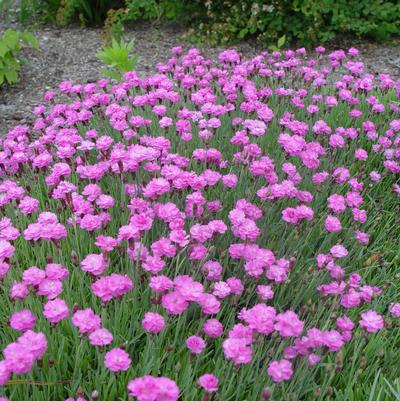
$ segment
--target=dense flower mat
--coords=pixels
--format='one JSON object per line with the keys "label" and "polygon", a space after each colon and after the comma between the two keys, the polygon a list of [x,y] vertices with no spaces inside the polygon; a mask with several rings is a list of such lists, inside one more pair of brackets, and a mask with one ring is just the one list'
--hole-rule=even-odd
{"label": "dense flower mat", "polygon": [[185,53],[177,46],[170,60],[157,66],[158,74],[143,78],[132,70],[117,85],[104,80],[84,85],[61,82],[57,91],[46,91],[43,104],[34,109],[36,119],[32,127],[18,125],[0,140],[0,224],[1,330],[0,392],[14,400],[85,400],[126,400],[129,396],[140,401],[208,400],[327,399],[336,380],[347,368],[349,382],[355,365],[364,369],[367,364],[396,367],[399,357],[376,347],[376,343],[398,345],[400,304],[396,303],[395,248],[384,250],[385,245],[396,243],[400,163],[400,84],[384,73],[377,76],[365,73],[356,49],[334,51],[327,56],[321,46],[310,59],[305,50],[265,53],[246,61],[233,49],[221,52],[217,64],[203,57],[196,48]]}

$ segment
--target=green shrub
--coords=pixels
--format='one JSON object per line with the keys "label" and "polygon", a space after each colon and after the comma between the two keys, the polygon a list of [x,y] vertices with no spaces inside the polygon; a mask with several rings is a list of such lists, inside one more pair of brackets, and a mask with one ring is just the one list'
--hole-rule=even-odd
{"label": "green shrub", "polygon": [[400,3],[377,0],[267,0],[209,0],[204,2],[205,14],[196,35],[204,37],[214,43],[227,43],[250,36],[255,36],[264,42],[274,43],[284,35],[289,42],[295,40],[301,43],[320,42],[325,42],[332,39],[339,33],[351,33],[357,36],[365,36],[377,39],[388,39],[393,35],[400,34]]}
{"label": "green shrub", "polygon": [[36,38],[30,32],[22,32],[10,29],[7,29],[0,38],[0,86],[4,83],[12,84],[18,81],[18,75],[22,61],[19,56],[22,48],[22,44],[24,43],[34,48],[39,48],[39,44]]}
{"label": "green shrub", "polygon": [[196,1],[176,0],[172,1],[168,0],[125,0],[127,13],[126,14],[126,19],[131,20],[135,20],[139,19],[160,21],[163,20],[172,20],[186,23],[193,20],[194,3],[199,3]]}
{"label": "green shrub", "polygon": [[264,43],[283,44],[295,41],[301,44],[309,44],[331,40],[339,33],[348,33],[361,37],[368,37],[378,40],[386,40],[396,35],[400,35],[400,2],[395,0],[390,1],[378,0],[20,0],[19,9],[15,8],[11,0],[4,0],[0,5],[0,14],[13,7],[21,20],[26,20],[30,16],[38,16],[42,19],[49,20],[63,26],[75,20],[80,20],[83,25],[105,26],[106,37],[120,36],[124,21],[149,20],[157,22],[174,21],[190,27],[189,32],[191,37],[202,42],[206,41],[212,44],[225,44],[249,37],[256,37]]}
{"label": "green shrub", "polygon": [[96,26],[100,26],[105,19],[109,10],[115,7],[121,6],[124,2],[117,0],[51,0],[56,5],[55,21],[60,25],[65,25],[77,18],[85,25]]}

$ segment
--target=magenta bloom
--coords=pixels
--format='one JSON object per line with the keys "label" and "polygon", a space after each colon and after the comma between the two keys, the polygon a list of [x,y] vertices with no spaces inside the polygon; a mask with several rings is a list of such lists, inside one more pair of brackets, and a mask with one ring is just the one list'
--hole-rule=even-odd
{"label": "magenta bloom", "polygon": [[39,286],[39,285],[46,277],[46,273],[44,270],[40,269],[35,266],[31,266],[23,272],[22,277],[23,281],[26,285],[35,286]]}
{"label": "magenta bloom", "polygon": [[165,377],[155,377],[148,375],[131,380],[128,384],[128,395],[137,399],[137,401],[177,401],[179,397],[179,388],[173,380]]}
{"label": "magenta bloom", "polygon": [[189,305],[188,303],[182,295],[181,296],[179,292],[171,292],[162,296],[162,305],[170,315],[178,315],[185,311],[188,307]]}
{"label": "magenta bloom", "polygon": [[131,360],[127,352],[120,348],[115,348],[105,354],[105,367],[114,372],[123,371],[128,370],[131,364]]}
{"label": "magenta bloom", "polygon": [[118,298],[122,296],[133,289],[133,283],[128,275],[122,275],[114,273],[109,276],[102,277],[92,284],[92,290],[95,295],[102,299],[103,302],[107,302],[114,298]]}
{"label": "magenta bloom", "polygon": [[32,368],[35,361],[35,357],[28,347],[22,344],[17,343],[13,342],[15,343],[11,343],[4,348],[3,353],[8,371],[17,374],[25,374],[29,372]]}
{"label": "magenta bloom", "polygon": [[206,345],[205,341],[200,337],[198,336],[190,336],[186,341],[186,345],[191,352],[195,354],[199,354],[205,349]]}
{"label": "magenta bloom", "polygon": [[107,329],[103,328],[99,328],[91,332],[89,336],[89,341],[91,345],[98,346],[105,346],[110,344],[113,340],[113,336]]}
{"label": "magenta bloom", "polygon": [[391,303],[389,307],[389,311],[392,316],[398,318],[400,318],[400,303]]}
{"label": "magenta bloom", "polygon": [[361,319],[359,323],[362,328],[367,332],[369,333],[373,333],[378,331],[384,327],[384,321],[381,315],[380,315],[373,310],[371,310],[361,313]]}
{"label": "magenta bloom", "polygon": [[283,360],[274,361],[269,364],[267,372],[274,382],[279,383],[283,381],[289,381],[293,373],[292,366],[291,362],[287,360],[283,359]]}
{"label": "magenta bloom", "polygon": [[17,343],[22,345],[29,349],[29,350],[36,359],[42,359],[43,355],[47,348],[47,342],[46,338],[42,332],[37,333],[29,330],[22,335],[18,338]]}
{"label": "magenta bloom", "polygon": [[244,338],[227,338],[223,343],[223,348],[224,354],[226,359],[232,359],[235,365],[244,364],[248,364],[252,359],[252,349],[248,345],[248,341]]}
{"label": "magenta bloom", "polygon": [[223,325],[216,319],[208,319],[204,324],[203,329],[204,333],[208,336],[212,338],[216,338],[221,336],[223,333]]}
{"label": "magenta bloom", "polygon": [[348,254],[348,252],[346,248],[342,245],[336,245],[332,247],[330,251],[333,257],[338,258],[342,258],[347,256]]}
{"label": "magenta bloom", "polygon": [[343,229],[342,228],[340,221],[337,217],[329,215],[326,217],[325,224],[325,229],[329,232],[339,232]]}
{"label": "magenta bloom", "polygon": [[217,377],[211,374],[205,374],[201,376],[200,376],[198,380],[198,384],[208,392],[210,393],[215,392],[218,390],[218,386],[219,382]]}
{"label": "magenta bloom", "polygon": [[2,386],[6,385],[10,377],[11,373],[7,365],[7,363],[5,360],[1,360],[3,361],[0,361],[0,386]]}
{"label": "magenta bloom", "polygon": [[107,266],[108,264],[105,258],[104,258],[103,254],[90,254],[85,257],[81,263],[81,268],[84,272],[85,271],[94,275],[101,275]]}
{"label": "magenta bloom", "polygon": [[274,329],[279,332],[282,337],[288,337],[292,336],[295,337],[299,336],[302,332],[304,327],[304,323],[297,317],[296,313],[289,311],[276,315],[276,322],[274,326]]}
{"label": "magenta bloom", "polygon": [[11,317],[9,322],[10,326],[11,327],[16,330],[23,332],[32,329],[35,325],[36,321],[36,317],[33,314],[29,309],[25,309],[18,312],[15,312]]}
{"label": "magenta bloom", "polygon": [[57,298],[56,299],[48,301],[44,306],[43,315],[51,322],[49,323],[55,324],[64,319],[68,317],[69,311],[68,307],[64,300]]}
{"label": "magenta bloom", "polygon": [[144,317],[142,321],[142,326],[144,330],[148,332],[153,334],[157,334],[162,331],[165,327],[165,320],[163,316],[157,313],[151,312],[147,312]]}
{"label": "magenta bloom", "polygon": [[101,318],[94,313],[92,309],[88,308],[87,309],[79,310],[75,312],[71,319],[74,326],[76,326],[81,334],[88,334],[95,330],[99,328],[101,323]]}

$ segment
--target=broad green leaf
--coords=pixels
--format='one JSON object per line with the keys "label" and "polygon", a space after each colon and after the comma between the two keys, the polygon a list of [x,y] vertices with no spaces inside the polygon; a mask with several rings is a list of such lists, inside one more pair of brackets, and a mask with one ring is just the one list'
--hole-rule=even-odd
{"label": "broad green leaf", "polygon": [[34,35],[29,32],[26,31],[21,34],[21,38],[26,44],[30,45],[34,48],[37,49],[40,47],[39,43],[37,39]]}
{"label": "broad green leaf", "polygon": [[277,47],[280,48],[285,44],[286,39],[286,35],[283,35],[283,36],[279,38],[277,43]]}
{"label": "broad green leaf", "polygon": [[6,69],[4,70],[4,74],[5,76],[7,81],[11,84],[17,82],[18,78],[18,76],[17,72],[13,69]]}
{"label": "broad green leaf", "polygon": [[248,32],[248,29],[246,28],[244,28],[240,30],[238,36],[241,39],[245,37]]}
{"label": "broad green leaf", "polygon": [[9,48],[7,46],[4,42],[4,41],[0,39],[0,57],[4,57],[4,56],[9,50]]}

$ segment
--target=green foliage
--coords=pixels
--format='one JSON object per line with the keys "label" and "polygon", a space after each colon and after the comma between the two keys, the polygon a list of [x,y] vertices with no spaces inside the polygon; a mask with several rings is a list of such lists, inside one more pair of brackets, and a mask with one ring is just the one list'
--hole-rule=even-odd
{"label": "green foliage", "polygon": [[136,68],[138,58],[138,54],[136,53],[131,56],[130,55],[133,48],[133,41],[127,43],[121,38],[119,42],[113,37],[111,45],[104,48],[97,52],[97,57],[104,63],[109,67],[102,69],[102,73],[107,77],[112,78],[117,80],[121,80],[123,74]]}
{"label": "green foliage", "polygon": [[22,48],[22,44],[25,44],[34,48],[39,48],[39,43],[35,37],[30,33],[26,31],[22,32],[10,29],[7,29],[0,38],[0,86],[4,83],[12,84],[18,81],[18,74],[21,67],[21,59],[19,58],[19,54]]}
{"label": "green foliage", "polygon": [[56,9],[55,20],[60,25],[65,25],[78,17],[83,25],[101,26],[107,15],[107,12],[114,7],[120,6],[122,2],[117,0],[52,0],[56,4]]}
{"label": "green foliage", "polygon": [[43,7],[45,7],[44,0],[20,0],[17,2],[13,0],[0,0],[0,16],[6,20],[15,20],[21,23],[34,22],[38,17],[43,10]]}
{"label": "green foliage", "polygon": [[103,26],[102,36],[105,43],[110,43],[113,37],[117,40],[121,40],[124,30],[124,23],[126,16],[126,9],[121,8],[116,10],[112,9],[107,12],[107,17],[104,22],[104,28]]}
{"label": "green foliage", "polygon": [[339,33],[349,33],[361,37],[367,37],[377,40],[387,40],[396,35],[400,35],[400,2],[395,0],[388,1],[380,0],[21,0],[16,8],[14,0],[0,0],[0,15],[15,15],[20,22],[37,19],[51,21],[63,26],[77,19],[84,25],[104,26],[105,37],[109,40],[111,36],[121,37],[124,21],[149,20],[157,22],[174,21],[190,27],[189,36],[199,41],[214,44],[226,44],[250,37],[255,37],[269,45],[271,49],[277,49],[294,41],[300,44],[322,43],[333,39]]}
{"label": "green foliage", "polygon": [[127,19],[132,20],[140,19],[161,21],[162,20],[178,20],[181,22],[187,22],[193,18],[193,14],[189,13],[192,11],[189,3],[196,3],[194,0],[193,2],[182,0],[176,0],[172,1],[168,0],[127,0],[125,1],[127,13]]}
{"label": "green foliage", "polygon": [[286,42],[297,41],[302,44],[331,41],[338,33],[351,33],[357,36],[370,37],[379,40],[389,39],[393,35],[400,35],[400,3],[395,1],[369,0],[258,0],[210,0],[204,3],[205,12],[199,25],[200,31],[195,34],[201,37],[206,37],[211,43],[227,43],[250,36],[254,36],[267,43],[278,43],[277,48],[281,47],[279,41],[285,35]]}

